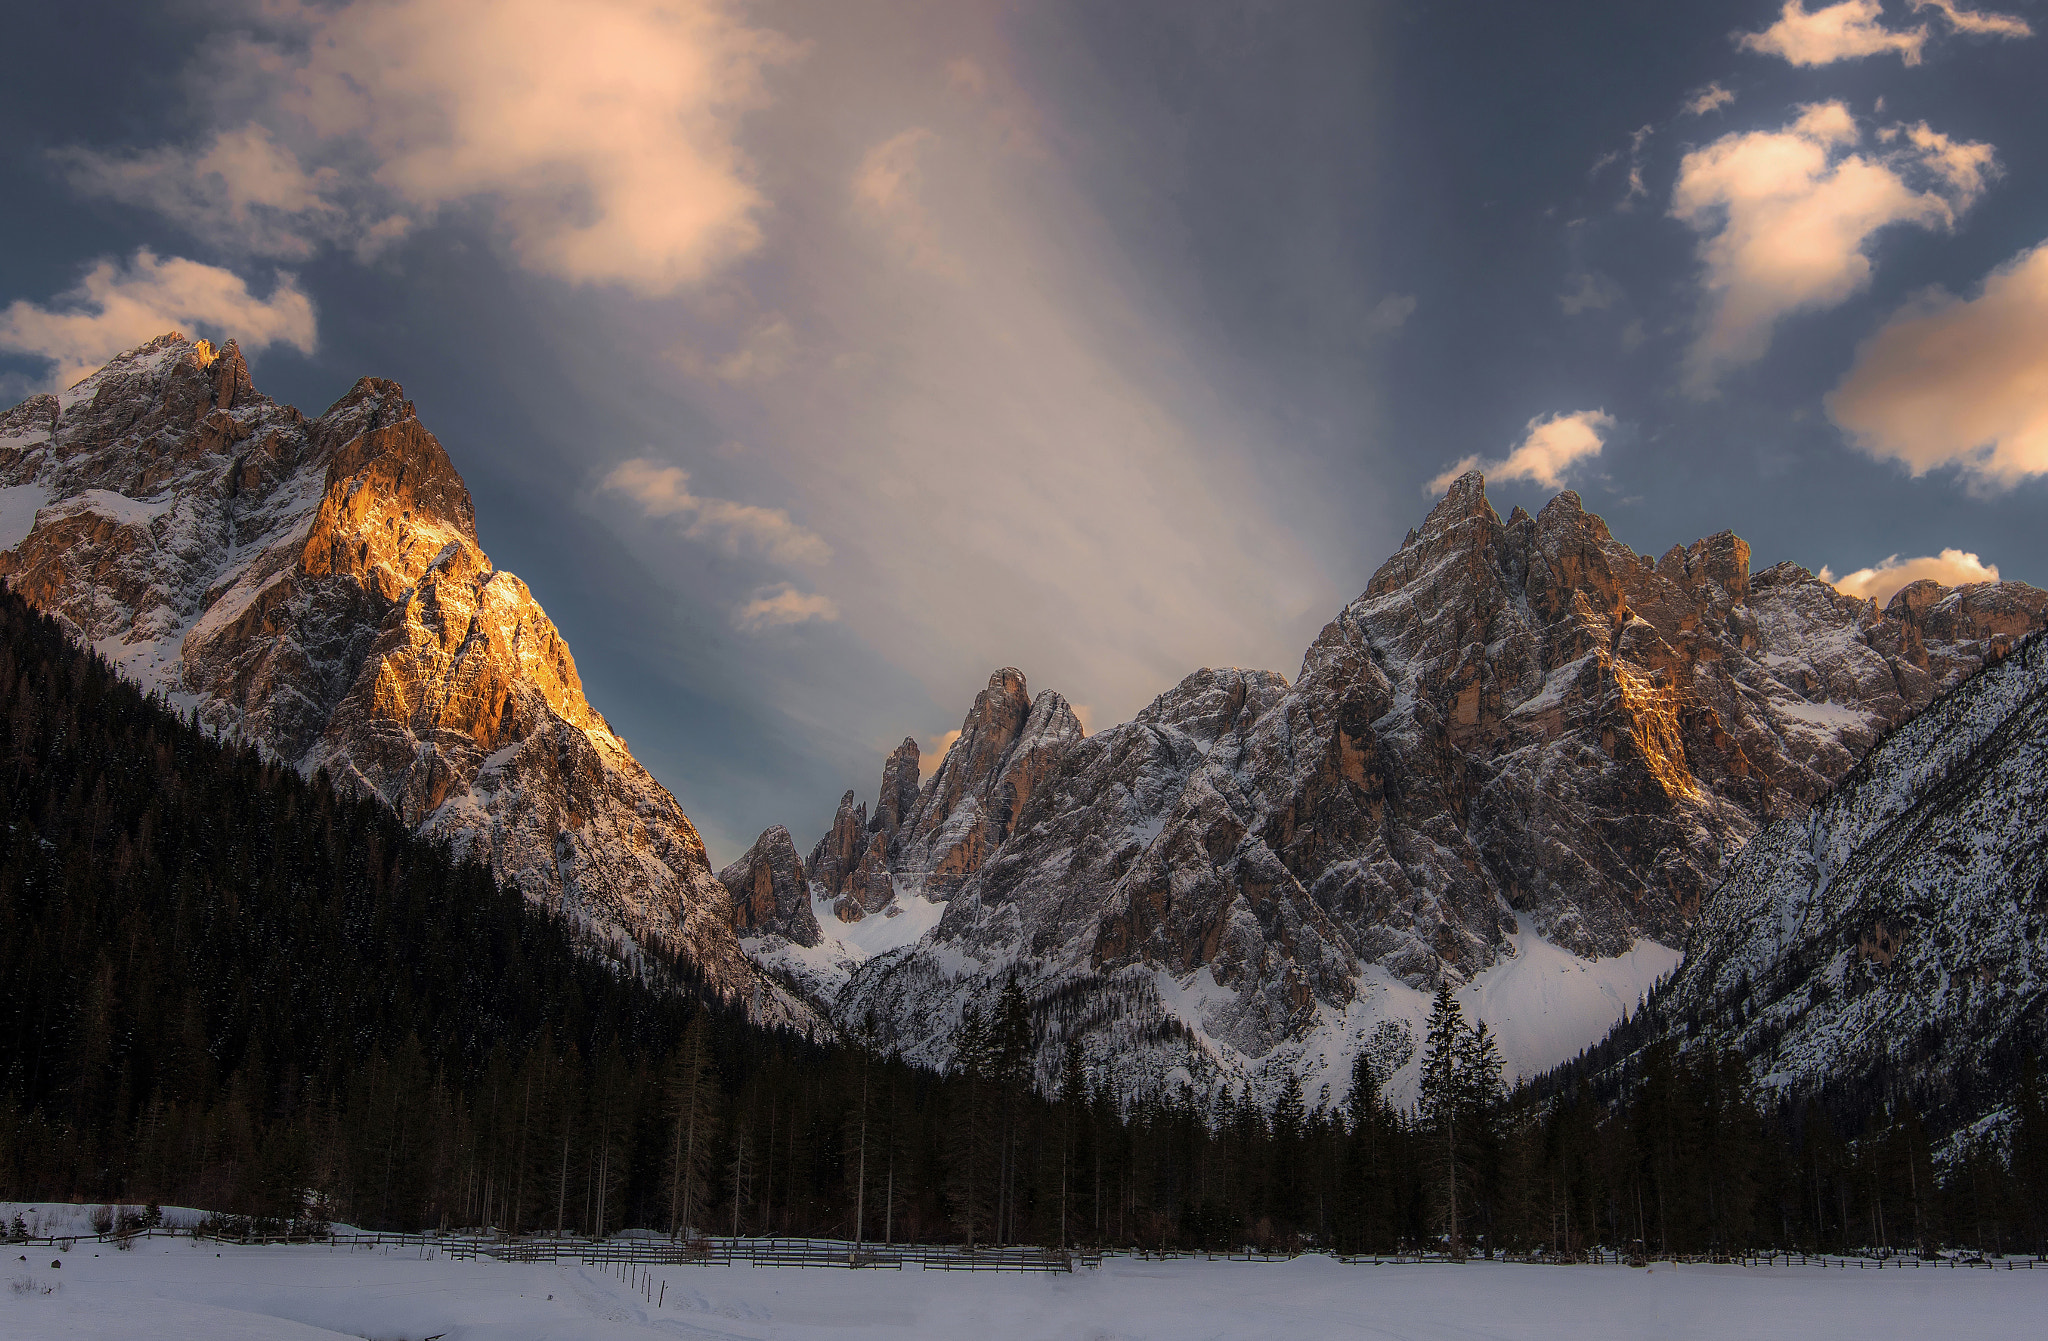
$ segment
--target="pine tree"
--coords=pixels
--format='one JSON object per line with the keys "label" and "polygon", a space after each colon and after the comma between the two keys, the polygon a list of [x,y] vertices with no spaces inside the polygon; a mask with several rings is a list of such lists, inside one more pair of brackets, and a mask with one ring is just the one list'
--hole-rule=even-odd
{"label": "pine tree", "polygon": [[1467,1047],[1464,1017],[1446,978],[1440,981],[1427,1028],[1421,1078],[1421,1113],[1430,1133],[1430,1156],[1448,1252],[1455,1260],[1463,1260],[1465,1253],[1459,1207],[1460,1157],[1457,1122],[1464,1102],[1462,1061]]}
{"label": "pine tree", "polygon": [[672,1239],[698,1227],[698,1217],[708,1198],[706,1192],[715,1140],[717,1085],[710,1061],[710,1024],[707,1011],[695,1011],[670,1066],[667,1105],[670,1128],[667,1156],[669,1233]]}

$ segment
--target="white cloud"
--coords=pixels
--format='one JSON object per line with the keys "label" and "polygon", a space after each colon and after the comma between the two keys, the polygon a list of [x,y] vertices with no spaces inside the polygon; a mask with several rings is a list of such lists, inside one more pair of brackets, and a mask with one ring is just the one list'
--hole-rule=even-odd
{"label": "white cloud", "polygon": [[1441,493],[1462,474],[1476,468],[1494,480],[1527,480],[1549,489],[1561,488],[1569,471],[1581,462],[1597,457],[1604,446],[1604,435],[1614,427],[1615,418],[1600,409],[1535,417],[1528,422],[1523,440],[1502,460],[1482,462],[1476,454],[1465,457],[1427,484],[1426,493]]}
{"label": "white cloud", "polygon": [[2010,487],[2027,478],[2048,474],[2048,243],[2042,243],[2000,267],[1987,278],[1979,294],[1967,300],[1937,291],[1921,296],[1893,315],[1861,348],[1850,371],[1827,399],[1828,413],[1858,447],[1876,457],[1900,461],[1916,476],[1941,467],[1958,466],[1983,486]]}
{"label": "white cloud", "polygon": [[1768,348],[1776,323],[1789,313],[1835,307],[1869,283],[1872,267],[1866,250],[1878,231],[1898,223],[1945,231],[1981,194],[1996,168],[1991,145],[1954,141],[1924,125],[1892,126],[1878,132],[1879,152],[1860,152],[1863,130],[1842,102],[1809,105],[1783,130],[1730,134],[1684,156],[1670,212],[1699,233],[1706,306],[1702,332],[1687,356],[1687,389],[1705,395],[1725,370],[1757,359]]}
{"label": "white cloud", "polygon": [[1860,569],[1838,578],[1825,566],[1818,576],[1846,595],[1875,601],[1882,609],[1899,590],[1916,581],[1930,579],[1948,586],[2000,580],[1997,566],[1982,563],[1976,553],[1947,548],[1937,555],[1901,560],[1896,553],[1875,566]]}
{"label": "white cloud", "polygon": [[1733,102],[1737,96],[1717,82],[1712,82],[1687,97],[1681,109],[1686,115],[1703,116]]}
{"label": "white cloud", "polygon": [[1915,10],[1936,9],[1956,31],[1973,35],[2018,39],[2031,37],[2034,31],[2025,20],[2013,15],[1965,9],[1954,0],[1909,0]]}
{"label": "white cloud", "polygon": [[832,622],[841,617],[837,605],[829,598],[821,594],[800,591],[792,585],[785,583],[751,599],[734,612],[734,625],[745,632],[757,633],[770,628],[791,626],[813,621]]}
{"label": "white cloud", "polygon": [[1558,296],[1564,315],[1575,316],[1590,310],[1607,310],[1626,296],[1620,284],[1611,277],[1597,272],[1585,271],[1567,277],[1574,287]]}
{"label": "white cloud", "polygon": [[726,0],[587,0],[568,11],[553,0],[356,0],[335,6],[277,0],[261,8],[268,37],[228,42],[227,62],[239,77],[268,81],[256,119],[217,133],[203,149],[168,146],[125,157],[71,151],[74,180],[85,189],[154,208],[196,233],[278,255],[301,255],[328,241],[372,252],[454,204],[479,201],[492,209],[515,256],[533,271],[658,296],[698,282],[759,245],[765,203],[737,139],[740,117],[765,101],[764,73],[795,50],[785,39],[742,23]]}
{"label": "white cloud", "polygon": [[174,329],[237,340],[247,353],[283,343],[310,354],[316,346],[316,319],[311,301],[290,275],[277,274],[268,297],[258,299],[239,276],[227,270],[181,258],[160,258],[145,247],[125,264],[110,258],[96,262],[76,287],[58,296],[49,308],[18,300],[0,312],[0,348],[43,359],[53,364],[52,385],[69,386],[98,368],[111,357]]}
{"label": "white cloud", "polygon": [[1802,0],[1786,0],[1777,21],[1760,32],[1737,34],[1739,47],[1783,59],[1796,66],[1811,67],[1895,52],[1907,66],[1919,64],[1929,34],[1925,26],[1906,31],[1885,28],[1879,0],[1846,0],[1809,12]]}
{"label": "white cloud", "polygon": [[638,502],[648,518],[688,517],[684,535],[712,542],[731,553],[752,552],[784,564],[821,563],[830,557],[831,549],[822,539],[792,520],[787,511],[696,495],[690,490],[688,473],[679,467],[663,465],[650,459],[638,458],[623,462],[606,475],[600,485],[604,490],[622,493]]}

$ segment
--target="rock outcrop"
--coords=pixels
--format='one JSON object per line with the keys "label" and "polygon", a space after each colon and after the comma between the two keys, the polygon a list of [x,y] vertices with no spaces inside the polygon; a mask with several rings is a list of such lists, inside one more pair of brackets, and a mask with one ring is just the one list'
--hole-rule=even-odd
{"label": "rock outcrop", "polygon": [[[1733,857],[1764,822],[1804,814],[1881,736],[2043,623],[2048,594],[2018,583],[1908,587],[1881,612],[1788,564],[1751,574],[1749,547],[1727,532],[1651,559],[1628,550],[1570,493],[1501,520],[1476,473],[1464,476],[1309,649],[1293,686],[1259,673],[1200,673],[1128,724],[1052,754],[1002,825],[974,826],[1000,810],[963,808],[922,850],[978,855],[941,889],[952,903],[923,945],[858,969],[833,1006],[892,1022],[899,1047],[940,1063],[950,1054],[941,1022],[1015,973],[1062,1022],[1044,1033],[1050,1051],[1071,1031],[1154,1041],[1156,1065],[1117,1055],[1119,1076],[1268,1075],[1344,1057],[1393,1000],[1506,967],[1531,935],[1587,964],[1623,955],[1647,939],[1675,948]],[[978,701],[961,738],[1000,741],[1023,711],[1005,671]],[[1125,777],[1134,751],[1153,759],[1141,788]],[[1229,720],[1214,737],[1175,724]],[[1194,709],[1213,698],[1231,712]]]}
{"label": "rock outcrop", "polygon": [[787,829],[778,825],[764,831],[742,857],[719,872],[719,879],[732,896],[734,928],[741,937],[777,935],[801,947],[817,946],[823,937],[811,905],[810,883]]}
{"label": "rock outcrop", "polygon": [[1085,733],[1065,699],[1052,690],[1030,697],[1023,674],[1013,667],[996,671],[970,708],[957,738],[930,779],[919,787],[920,753],[908,737],[887,759],[873,819],[851,791],[844,793],[829,831],[813,850],[809,869],[841,921],[851,922],[886,909],[900,887],[931,900],[949,899],[1010,834],[1034,790]]}
{"label": "rock outcrop", "polygon": [[172,333],[119,358],[60,396],[38,396],[0,418],[0,488],[15,531],[1,537],[0,577],[132,677],[218,729],[306,772],[324,769],[341,787],[382,799],[422,833],[439,836],[580,926],[593,945],[645,971],[685,967],[719,994],[749,1001],[763,1019],[806,1020],[809,1012],[763,979],[739,950],[727,891],[712,874],[693,825],[585,698],[570,650],[522,582],[495,568],[477,543],[473,503],[457,471],[396,383],[367,377],[316,420],[260,395],[233,343],[219,351]]}

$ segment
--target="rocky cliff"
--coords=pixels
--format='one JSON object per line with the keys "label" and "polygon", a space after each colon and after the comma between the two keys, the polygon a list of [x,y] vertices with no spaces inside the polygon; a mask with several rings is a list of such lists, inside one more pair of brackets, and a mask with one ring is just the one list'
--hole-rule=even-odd
{"label": "rocky cliff", "polygon": [[[1463,477],[1310,647],[1292,687],[1272,673],[1201,671],[1124,726],[1044,751],[1011,809],[962,807],[959,788],[923,790],[913,865],[944,874],[945,917],[921,943],[864,961],[831,1006],[876,1017],[907,1052],[943,1064],[957,1011],[1017,974],[1046,1012],[1046,1065],[1066,1034],[1077,1033],[1128,1082],[1342,1077],[1350,1055],[1385,1024],[1410,1021],[1441,977],[1462,985],[1473,1009],[1544,1021],[1502,1030],[1511,1065],[1534,1071],[1593,1041],[1675,955],[1702,903],[1760,824],[1803,814],[1886,732],[2042,624],[2048,595],[2019,583],[1908,587],[1880,611],[1787,564],[1752,573],[1748,546],[1727,532],[1651,558],[1622,546],[1573,493],[1500,519],[1476,473]],[[954,751],[985,784],[1022,708],[1022,678],[1004,670],[977,701]],[[1586,980],[1579,1001],[1537,981],[1532,956]]]}
{"label": "rocky cliff", "polygon": [[1751,840],[1694,923],[1684,965],[1666,990],[1603,1051],[1608,1080],[1625,1084],[1645,1044],[1666,1037],[1686,1047],[1710,1040],[1740,1052],[1772,1098],[1832,1098],[1864,1113],[1888,1103],[1915,1111],[1938,1136],[2008,1105],[2026,1057],[2048,1045],[2048,787],[2048,640],[2035,637],[1885,738],[1812,813],[1774,823]]}
{"label": "rocky cliff", "polygon": [[169,334],[119,358],[63,394],[38,396],[0,417],[0,577],[128,674],[216,728],[306,772],[324,768],[339,785],[382,799],[415,827],[489,863],[501,878],[580,925],[593,945],[641,970],[686,963],[722,996],[747,999],[764,1019],[808,1019],[808,1011],[763,979],[739,950],[729,892],[712,874],[693,825],[585,699],[569,648],[520,579],[496,569],[477,542],[473,505],[459,474],[396,383],[368,377],[314,420],[257,392],[239,352]]}

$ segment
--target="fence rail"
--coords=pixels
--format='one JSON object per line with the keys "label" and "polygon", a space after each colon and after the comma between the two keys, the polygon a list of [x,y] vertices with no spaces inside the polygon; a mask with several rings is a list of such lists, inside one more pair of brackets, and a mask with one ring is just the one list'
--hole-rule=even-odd
{"label": "fence rail", "polygon": [[[1107,1257],[1151,1261],[1195,1259],[1259,1262],[1284,1261],[1303,1254],[1244,1249],[1226,1252],[1156,1248],[1054,1249],[1028,1244],[969,1248],[956,1244],[881,1244],[817,1238],[637,1237],[599,1240],[454,1232],[424,1233],[340,1230],[242,1234],[215,1228],[160,1226],[94,1234],[0,1239],[7,1244],[68,1251],[81,1243],[131,1248],[136,1240],[180,1237],[243,1245],[316,1244],[347,1251],[411,1251],[423,1256],[525,1263],[571,1261],[598,1266],[750,1265],[902,1270],[907,1263],[927,1270],[1062,1273],[1099,1268]],[[1648,1258],[1605,1250],[1574,1254],[1501,1254],[1496,1260],[1533,1265],[1733,1265],[1752,1268],[2048,1270],[2048,1257],[1996,1257],[1953,1251],[1928,1258],[1907,1252],[1823,1254],[1778,1251],[1730,1254],[1657,1254]],[[1455,1264],[1461,1260],[1439,1251],[1327,1255],[1352,1265]]]}

